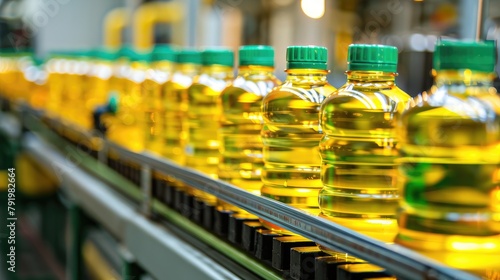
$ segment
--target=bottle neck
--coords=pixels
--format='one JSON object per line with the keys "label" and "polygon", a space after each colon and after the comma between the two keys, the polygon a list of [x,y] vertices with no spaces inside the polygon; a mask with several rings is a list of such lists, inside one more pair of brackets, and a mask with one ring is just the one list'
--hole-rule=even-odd
{"label": "bottle neck", "polygon": [[390,83],[394,84],[397,73],[393,72],[371,71],[346,71],[347,79],[348,83],[370,82],[375,83]]}
{"label": "bottle neck", "polygon": [[255,65],[247,65],[245,66],[240,66],[238,69],[238,74],[239,76],[258,75],[274,75],[274,67]]}
{"label": "bottle neck", "polygon": [[495,77],[495,73],[484,72],[472,71],[468,69],[457,70],[453,70],[440,70],[432,73],[435,75],[435,83],[437,87],[466,87],[470,88],[493,87],[493,81]]}
{"label": "bottle neck", "polygon": [[151,65],[153,69],[166,72],[172,72],[174,64],[170,61],[157,61],[153,63]]}
{"label": "bottle neck", "polygon": [[286,83],[298,84],[317,85],[323,85],[327,83],[327,76],[329,72],[328,70],[314,69],[288,69],[284,71],[287,73]]}
{"label": "bottle neck", "polygon": [[180,63],[175,65],[176,72],[189,76],[194,76],[199,74],[201,67],[201,65],[192,63]]}
{"label": "bottle neck", "polygon": [[142,61],[134,61],[130,63],[130,67],[135,70],[141,70],[145,71],[145,70],[149,69],[149,63]]}
{"label": "bottle neck", "polygon": [[219,65],[204,65],[206,66],[202,66],[202,73],[211,76],[215,78],[222,79],[235,77],[234,76],[233,68],[229,66]]}

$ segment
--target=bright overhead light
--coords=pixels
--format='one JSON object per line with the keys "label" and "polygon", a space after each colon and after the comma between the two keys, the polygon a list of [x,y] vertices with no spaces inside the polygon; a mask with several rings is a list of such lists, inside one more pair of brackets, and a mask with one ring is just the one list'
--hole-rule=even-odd
{"label": "bright overhead light", "polygon": [[301,0],[301,7],[304,13],[309,17],[314,19],[318,19],[322,17],[324,15],[325,11],[325,0]]}

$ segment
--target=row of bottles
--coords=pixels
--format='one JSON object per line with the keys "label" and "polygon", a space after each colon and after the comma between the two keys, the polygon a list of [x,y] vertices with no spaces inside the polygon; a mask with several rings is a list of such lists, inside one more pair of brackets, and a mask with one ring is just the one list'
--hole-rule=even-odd
{"label": "row of bottles", "polygon": [[[435,84],[430,91],[412,98],[396,86],[398,51],[395,47],[378,45],[350,45],[348,51],[347,82],[337,90],[327,82],[327,48],[313,46],[292,46],[287,49],[287,78],[282,84],[274,75],[274,50],[268,46],[245,46],[240,48],[238,75],[233,77],[233,52],[227,49],[177,50],[169,46],[157,46],[151,53],[142,53],[127,48],[119,54],[103,50],[93,59],[72,56],[70,60],[89,62],[89,71],[80,62],[80,70],[57,72],[56,61],[48,60],[48,112],[52,101],[70,105],[86,104],[87,112],[75,110],[73,120],[89,115],[89,107],[112,99],[115,114],[103,117],[108,139],[135,151],[149,150],[174,161],[250,191],[291,205],[387,243],[395,242],[422,252],[449,265],[481,273],[488,269],[500,266],[497,256],[500,251],[500,99],[492,85],[496,55],[495,43],[491,42],[439,41],[434,56]],[[244,212],[199,190],[189,189],[197,197],[230,211]],[[0,59],[0,81],[2,85],[15,78],[5,56]],[[287,232],[263,219],[263,225],[276,231]],[[178,188],[187,188],[179,182],[172,181]],[[72,119],[70,112],[61,114],[65,118]]]}

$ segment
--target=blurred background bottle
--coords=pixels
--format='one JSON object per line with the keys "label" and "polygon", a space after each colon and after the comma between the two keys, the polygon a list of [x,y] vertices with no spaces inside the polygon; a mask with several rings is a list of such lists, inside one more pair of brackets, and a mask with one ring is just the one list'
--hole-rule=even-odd
{"label": "blurred background bottle", "polygon": [[177,55],[177,61],[174,72],[170,80],[166,82],[162,88],[162,92],[165,111],[165,124],[163,136],[164,148],[163,146],[162,155],[181,165],[185,164],[184,144],[186,140],[187,131],[184,127],[187,114],[187,89],[192,85],[194,77],[198,76],[201,66],[201,52],[194,50],[183,49],[179,51]]}
{"label": "blurred background bottle", "polygon": [[155,45],[152,54],[152,61],[150,69],[147,70],[146,81],[145,79],[143,87],[145,118],[144,134],[145,140],[145,149],[160,154],[162,153],[164,145],[163,139],[164,141],[165,113],[165,97],[162,90],[163,85],[170,79],[173,72],[174,64],[176,60],[176,52],[171,45]]}
{"label": "blurred background bottle", "polygon": [[[219,142],[217,138],[217,132],[219,127],[220,113],[217,103],[221,92],[234,78],[233,68],[234,60],[234,56],[233,51],[226,49],[207,49],[202,52],[202,60],[203,66],[200,75],[195,78],[194,82],[187,90],[187,115],[185,128],[187,135],[184,151],[186,155],[186,166],[194,168],[214,178],[217,178],[219,155]],[[216,198],[212,196],[195,189],[191,189],[192,193],[208,202],[215,202]]]}
{"label": "blurred background bottle", "polygon": [[[263,151],[264,167],[262,173],[262,179],[263,185],[261,191],[262,195],[291,205],[315,214],[319,214],[318,201],[318,193],[321,188],[320,171],[321,160],[318,145],[322,135],[321,127],[319,125],[319,110],[321,102],[336,89],[327,82],[327,49],[323,47],[311,46],[292,46],[287,48],[287,77],[284,83],[270,92],[263,100],[263,115],[264,123],[261,135],[263,143]],[[262,221],[265,226],[276,231],[284,231],[284,230],[266,221]]]}
{"label": "blurred background bottle", "polygon": [[91,111],[95,111],[96,107],[106,103],[113,92],[111,87],[111,83],[114,71],[115,63],[119,54],[117,50],[105,48],[100,48],[95,50],[94,51],[94,56],[91,64],[91,68],[88,74],[88,81],[89,85],[87,89],[89,91],[87,99],[85,103],[87,108]]}
{"label": "blurred background bottle", "polygon": [[[220,156],[218,170],[219,179],[226,181],[260,196],[261,183],[261,173],[263,165],[262,152],[262,143],[260,135],[263,121],[261,107],[263,98],[275,87],[281,83],[274,75],[274,49],[269,46],[252,46],[240,46],[239,53],[239,64],[238,75],[232,84],[222,91],[219,99],[221,120],[219,133],[220,145]],[[219,205],[225,209],[240,212],[244,211],[219,200]]]}
{"label": "blurred background bottle", "polygon": [[322,216],[339,224],[385,242],[393,242],[397,229],[396,217],[398,196],[396,181],[397,176],[395,162],[398,155],[396,125],[410,96],[396,86],[395,81],[397,75],[398,49],[392,46],[355,44],[348,47],[347,82],[323,102],[321,109],[321,124],[324,135],[320,143],[322,162],[322,176],[323,188],[320,192],[319,201]]}
{"label": "blurred background bottle", "polygon": [[124,69],[124,76],[120,78],[119,87],[123,87],[118,91],[118,108],[115,116],[111,118],[111,122],[108,128],[108,139],[116,143],[133,151],[138,152],[144,150],[144,129],[146,121],[145,116],[143,89],[151,59],[151,53],[129,50],[129,56],[130,62],[128,68]]}
{"label": "blurred background bottle", "polygon": [[416,250],[454,267],[485,273],[486,268],[500,268],[500,262],[500,111],[500,98],[492,85],[495,74],[496,50],[494,41],[476,42],[443,41],[437,43],[434,56],[435,84],[431,89],[429,94],[425,93],[415,98],[403,116],[401,130],[401,154],[400,165],[402,197],[400,202],[399,231],[396,242]]}
{"label": "blurred background bottle", "polygon": [[62,66],[64,62],[63,56],[58,53],[54,52],[50,54],[48,59],[46,63],[47,67],[47,72],[48,76],[47,80],[49,89],[48,98],[47,108],[49,115],[57,117],[61,117],[60,107],[63,101],[63,83],[64,79],[63,68]]}

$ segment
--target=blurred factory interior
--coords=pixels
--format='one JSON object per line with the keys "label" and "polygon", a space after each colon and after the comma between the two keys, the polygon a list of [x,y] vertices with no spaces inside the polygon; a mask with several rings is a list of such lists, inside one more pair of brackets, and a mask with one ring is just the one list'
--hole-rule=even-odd
{"label": "blurred factory interior", "polygon": [[[494,1],[484,1],[484,16],[481,30],[477,31],[477,0],[427,0],[423,1],[401,0],[268,0],[173,0],[168,2],[177,4],[179,12],[167,23],[149,16],[154,22],[154,43],[168,43],[186,47],[226,46],[236,50],[238,46],[250,44],[270,44],[276,49],[276,66],[278,77],[282,79],[285,74],[280,70],[285,68],[285,48],[290,45],[319,45],[328,47],[332,84],[340,84],[344,79],[346,48],[350,43],[378,43],[398,46],[400,53],[399,77],[398,82],[400,87],[413,95],[430,87],[431,54],[436,40],[439,36],[467,39],[474,39],[479,31],[484,38],[498,38],[500,25],[500,5]],[[0,4],[0,41],[3,48],[32,48],[40,58],[52,51],[85,49],[98,47],[106,43],[105,21],[114,15],[110,12],[117,8],[124,8],[126,15],[121,38],[110,38],[122,44],[134,44],[134,28],[142,28],[133,23],[139,15],[133,13],[140,5],[165,1],[113,0],[2,0]]]}
{"label": "blurred factory interior", "polygon": [[[185,48],[227,47],[235,51],[236,61],[239,47],[245,45],[269,45],[274,47],[276,76],[281,80],[285,80],[286,48],[295,45],[318,45],[328,48],[328,81],[335,86],[345,83],[347,48],[352,43],[380,44],[397,46],[399,54],[397,85],[412,96],[429,89],[433,83],[432,70],[432,57],[436,41],[441,38],[500,40],[500,1],[496,0],[172,0],[168,1],[154,0],[0,0],[0,53],[32,51],[37,61],[45,61],[54,53],[107,48],[117,50],[123,46],[131,46],[140,51],[150,51],[154,45],[169,44]],[[87,222],[90,228],[101,228],[95,221],[85,218],[66,198],[55,191],[54,180],[32,166],[23,166],[23,151],[19,157],[7,153],[19,148],[22,144],[14,143],[12,149],[0,141],[0,171],[8,169],[4,159],[21,162],[20,169],[29,170],[32,177],[21,177],[26,185],[48,186],[45,191],[53,196],[33,199],[43,211],[26,208],[26,213],[31,211],[32,225],[44,225],[39,230],[47,243],[53,244],[52,255],[42,255],[43,249],[29,245],[18,250],[28,253],[19,258],[20,274],[11,280],[44,279],[125,279],[115,275],[130,275],[129,279],[137,279],[134,275],[147,275],[139,279],[156,279],[148,274],[127,251],[121,243],[117,244],[113,237],[121,232],[120,224],[110,235],[106,230],[90,231],[87,236],[95,246],[82,246],[88,263],[94,263],[83,273],[79,264],[71,261],[82,252],[67,252],[72,240],[68,236],[69,228],[81,230]],[[190,275],[207,275],[214,279],[233,279],[220,271],[205,269],[214,263],[228,262],[233,272],[232,262],[207,244],[213,241],[205,238],[202,242],[167,224],[165,231],[182,238],[213,258],[200,257],[196,260],[182,260],[180,269],[189,269],[194,262],[201,272],[195,271]],[[164,255],[177,256],[146,242],[139,247],[132,248],[148,258],[154,268],[161,268]],[[128,167],[141,176],[129,180],[118,178],[129,183],[133,181],[136,192],[143,183],[140,178],[145,174],[152,178],[150,172],[135,162]],[[159,234],[157,229],[149,223],[136,223],[130,232],[123,233],[128,241],[142,230]],[[241,277],[267,275],[270,264],[256,265],[260,270],[252,271],[246,267]],[[19,231],[28,244],[42,244],[42,242],[24,225]],[[133,210],[122,215],[138,215],[143,202],[139,191]],[[114,244],[111,251],[117,254],[105,256],[106,260],[101,260],[103,253],[94,249],[101,244],[105,252],[109,247]],[[100,266],[101,262],[118,269],[112,275]],[[241,249],[227,249],[228,244],[217,240],[216,245],[236,253]],[[0,259],[0,280],[6,270],[2,255]],[[5,117],[0,123],[0,130],[10,125]],[[69,130],[50,128],[64,136]],[[256,260],[243,258],[242,263],[254,264]],[[96,195],[96,200],[103,201],[109,197]],[[23,262],[33,270],[22,270]],[[154,214],[148,213],[147,217],[156,222]],[[101,209],[97,207],[93,218],[99,215]],[[74,155],[67,151],[69,162]],[[274,270],[268,279],[275,279]],[[48,275],[36,279],[33,275]],[[54,234],[53,228],[63,229]],[[120,206],[131,204],[128,200]],[[500,89],[500,82],[494,86]],[[130,151],[121,152],[130,155]],[[75,224],[73,220],[82,221]]]}

